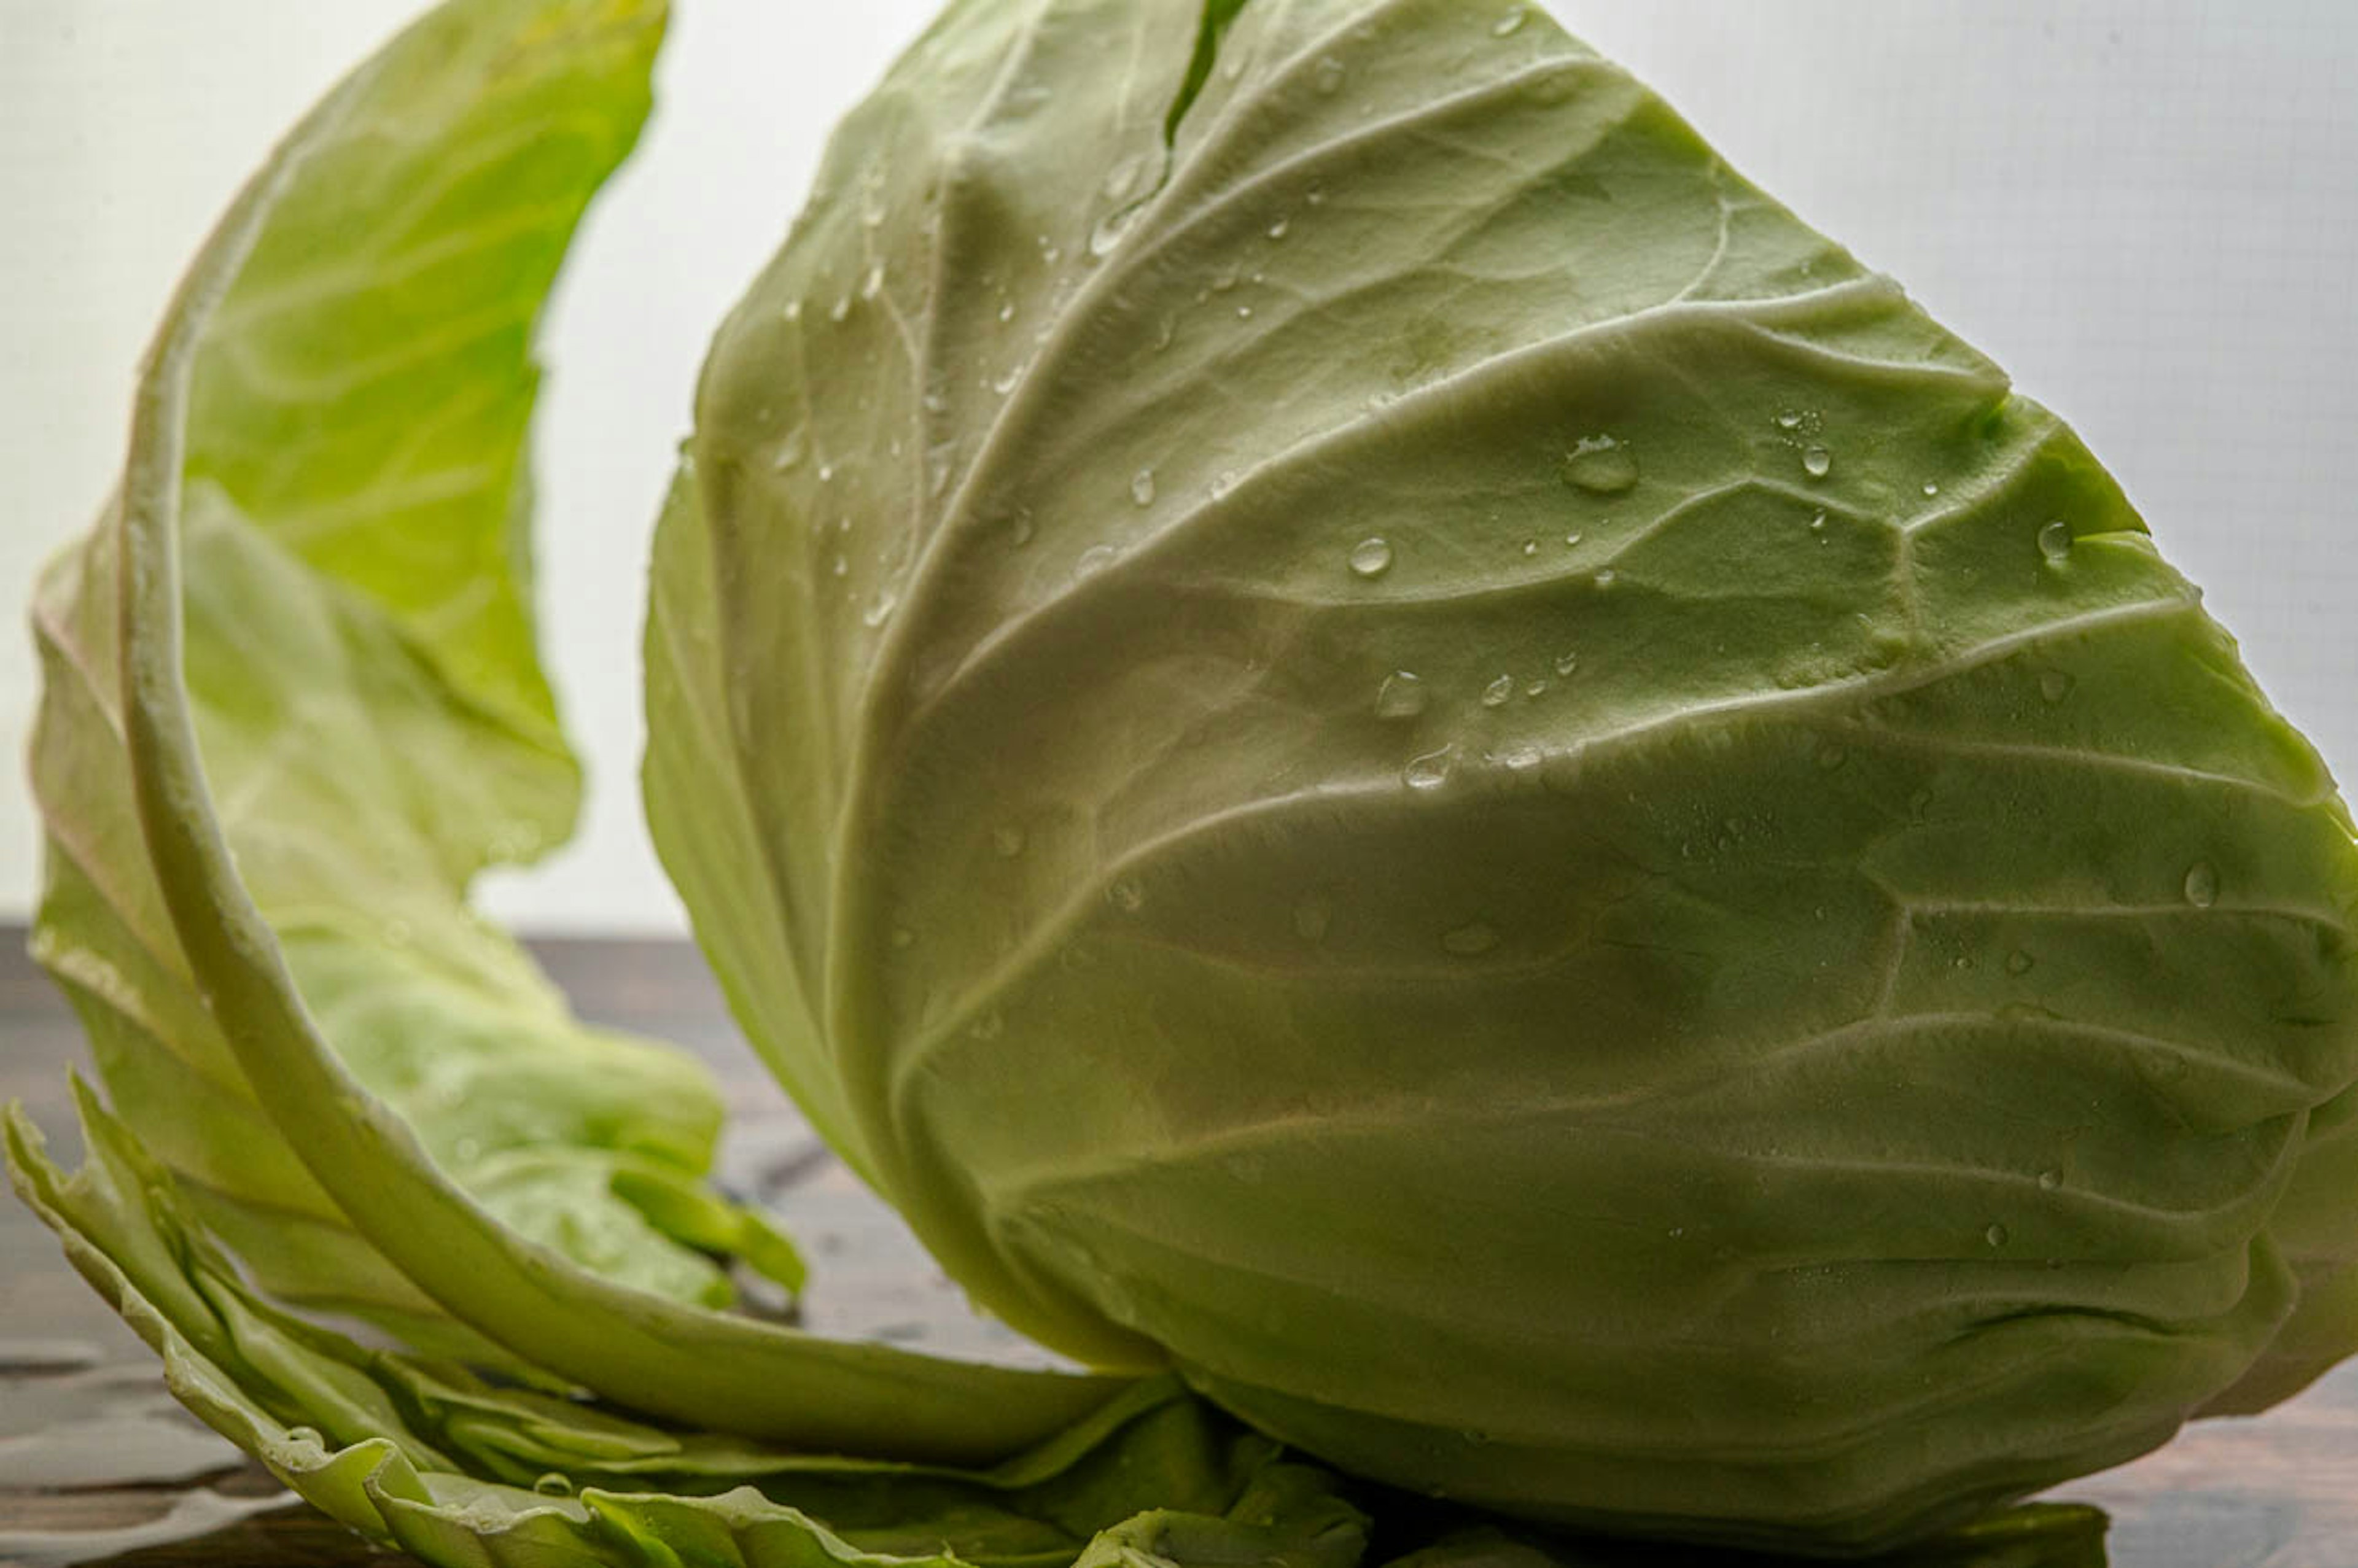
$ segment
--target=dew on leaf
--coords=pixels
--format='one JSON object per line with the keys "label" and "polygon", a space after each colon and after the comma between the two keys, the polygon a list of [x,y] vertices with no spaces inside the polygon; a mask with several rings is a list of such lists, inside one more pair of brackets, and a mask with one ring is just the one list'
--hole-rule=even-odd
{"label": "dew on leaf", "polygon": [[1591,494],[1617,494],[1629,490],[1639,478],[1639,468],[1634,453],[1628,444],[1610,435],[1598,434],[1581,438],[1566,457],[1562,469],[1564,482]]}
{"label": "dew on leaf", "polygon": [[1357,577],[1372,579],[1382,576],[1390,568],[1394,558],[1392,547],[1380,536],[1369,536],[1353,546],[1348,557],[1349,569]]}
{"label": "dew on leaf", "polygon": [[1387,676],[1379,687],[1376,701],[1376,712],[1379,718],[1396,719],[1413,718],[1422,712],[1427,705],[1428,696],[1423,681],[1412,672],[1400,670]]}
{"label": "dew on leaf", "polygon": [[1403,770],[1403,780],[1411,789],[1421,791],[1436,790],[1448,781],[1454,762],[1454,748],[1444,747],[1412,759]]}

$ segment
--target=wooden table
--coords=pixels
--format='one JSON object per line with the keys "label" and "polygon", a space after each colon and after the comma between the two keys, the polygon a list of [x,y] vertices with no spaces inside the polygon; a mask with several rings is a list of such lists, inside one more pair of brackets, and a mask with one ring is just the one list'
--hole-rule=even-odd
{"label": "wooden table", "polygon": [[[64,1265],[52,1238],[18,1204],[0,1199],[0,1350],[49,1368],[0,1377],[0,1541],[18,1541],[17,1563],[105,1562],[118,1568],[341,1568],[406,1564],[298,1505],[275,1506],[276,1484],[162,1399],[153,1358]],[[715,1063],[731,1099],[733,1124],[720,1161],[722,1181],[775,1208],[812,1257],[816,1275],[805,1319],[817,1332],[918,1343],[944,1351],[1022,1359],[1028,1350],[1004,1330],[974,1315],[886,1207],[858,1186],[817,1143],[741,1044],[693,948],[669,942],[568,941],[540,945],[542,958],[588,1018],[688,1044]],[[2202,1422],[2156,1455],[2059,1492],[2111,1510],[2114,1568],[2358,1568],[2358,1361],[2259,1420]],[[72,1154],[65,1069],[88,1058],[69,1011],[23,955],[22,932],[0,926],[0,1099],[24,1098],[65,1156]],[[94,1432],[111,1444],[128,1429],[157,1479],[146,1485],[74,1486],[79,1449]],[[226,1521],[190,1535],[189,1518]]]}

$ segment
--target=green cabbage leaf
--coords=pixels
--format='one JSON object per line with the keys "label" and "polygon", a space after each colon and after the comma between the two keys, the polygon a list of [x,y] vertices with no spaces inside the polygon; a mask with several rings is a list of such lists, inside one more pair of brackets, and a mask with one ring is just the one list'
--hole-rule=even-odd
{"label": "green cabbage leaf", "polygon": [[32,760],[50,852],[35,947],[84,1020],[106,1095],[83,1094],[86,1163],[68,1176],[20,1114],[6,1128],[15,1183],[200,1414],[333,1517],[432,1563],[1595,1564],[1661,1561],[1553,1527],[1892,1557],[1924,1568],[2101,1563],[2102,1519],[2080,1509],[1985,1509],[2157,1444],[2195,1412],[2264,1408],[2358,1345],[2358,1051],[2348,938],[2358,860],[2333,784],[2071,432],[1882,280],[1742,182],[1643,88],[1527,10],[1424,0],[964,0],[842,127],[792,237],[719,331],[656,544],[646,644],[649,822],[748,1037],[826,1138],[990,1311],[1099,1371],[1021,1371],[818,1337],[734,1307],[733,1266],[801,1286],[792,1243],[705,1181],[723,1108],[692,1057],[582,1024],[467,888],[564,838],[579,788],[534,649],[527,448],[535,321],[576,222],[645,116],[660,0],[450,0],[334,90],[243,191],[190,271],[142,372],[124,477],[95,530],[45,574],[34,616],[47,680]]}

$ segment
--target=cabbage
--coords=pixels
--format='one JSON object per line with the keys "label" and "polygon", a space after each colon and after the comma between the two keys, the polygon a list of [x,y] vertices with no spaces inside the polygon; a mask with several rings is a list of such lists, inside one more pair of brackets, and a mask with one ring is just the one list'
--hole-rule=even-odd
{"label": "cabbage", "polygon": [[452,0],[348,79],[280,147],[197,260],[144,369],[125,476],[101,524],[45,577],[34,614],[48,677],[33,762],[51,851],[36,948],[81,1011],[111,1103],[83,1095],[89,1162],[68,1177],[20,1112],[8,1127],[16,1182],[194,1408],[328,1512],[432,1562],[1184,1563],[1638,1560],[1558,1529],[1847,1555],[1930,1539],[1913,1563],[2087,1562],[2102,1523],[2073,1509],[1987,1509],[2158,1445],[2191,1415],[2263,1409],[2358,1346],[2358,1045],[2349,943],[2358,853],[2332,782],[2072,433],[1878,277],[1742,181],[1646,90],[1526,9],[1422,0],[958,0],[842,126],[793,235],[719,331],[655,547],[647,644],[649,821],[748,1037],[822,1132],[989,1311],[1096,1371],[1015,1370],[824,1338],[734,1310],[725,1257],[797,1286],[792,1244],[706,1184],[719,1097],[687,1057],[579,1024],[519,947],[469,910],[470,881],[560,840],[579,789],[533,650],[525,464],[534,324],[573,223],[638,130],[662,8],[649,0]]}

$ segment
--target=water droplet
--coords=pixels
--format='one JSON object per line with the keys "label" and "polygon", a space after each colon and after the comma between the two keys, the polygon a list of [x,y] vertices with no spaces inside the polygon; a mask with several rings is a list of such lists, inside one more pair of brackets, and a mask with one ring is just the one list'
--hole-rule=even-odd
{"label": "water droplet", "polygon": [[1233,489],[1238,480],[1238,474],[1233,470],[1221,470],[1212,481],[1208,488],[1209,493],[1214,499],[1221,498]]}
{"label": "water droplet", "polygon": [[1396,719],[1413,718],[1422,712],[1427,705],[1428,696],[1423,681],[1412,672],[1396,671],[1385,677],[1379,687],[1376,701],[1376,712],[1380,719]]}
{"label": "water droplet", "polygon": [[1577,532],[1565,534],[1563,541],[1566,546],[1576,546],[1582,542],[1583,535]]}
{"label": "water droplet", "polygon": [[2059,519],[2048,522],[2039,530],[2037,542],[2041,554],[2050,564],[2067,559],[2073,544],[2073,534],[2070,524]]}
{"label": "water droplet", "polygon": [[860,289],[860,297],[866,300],[873,300],[880,295],[883,287],[885,274],[882,265],[879,263],[871,265],[863,278]]}
{"label": "water droplet", "polygon": [[2034,968],[2035,959],[2027,950],[2017,949],[2010,953],[2006,961],[2006,968],[2008,973],[2017,976],[2027,974]]}
{"label": "water droplet", "polygon": [[1103,569],[1117,559],[1119,552],[1115,546],[1109,545],[1097,545],[1084,551],[1076,560],[1072,573],[1076,580],[1086,579]]}
{"label": "water droplet", "polygon": [[1134,503],[1141,507],[1150,506],[1155,499],[1156,490],[1155,479],[1152,470],[1148,468],[1142,468],[1134,474],[1130,484],[1130,493]]}
{"label": "water droplet", "polygon": [[1498,933],[1487,924],[1476,921],[1449,931],[1442,936],[1442,945],[1445,951],[1459,957],[1475,957],[1487,952],[1496,947],[1499,940]]}
{"label": "water droplet", "polygon": [[1314,187],[1304,193],[1304,200],[1307,205],[1314,207],[1323,205],[1325,196],[1324,190]]}
{"label": "water droplet", "polygon": [[1141,188],[1153,157],[1151,153],[1141,152],[1120,160],[1109,171],[1103,189],[1108,199],[1117,202],[1125,201]]}
{"label": "water droplet", "polygon": [[1511,698],[1515,688],[1515,683],[1512,676],[1502,674],[1485,687],[1481,695],[1481,701],[1484,707],[1495,708],[1502,706]]}
{"label": "water droplet", "polygon": [[1549,689],[1550,682],[1545,676],[1539,676],[1528,681],[1524,687],[1525,696],[1535,698],[1542,695]]}
{"label": "water droplet", "polygon": [[2008,1231],[2004,1225],[1993,1223],[1985,1231],[1984,1238],[1987,1245],[1993,1249],[2005,1247],[2009,1238]]}
{"label": "water droplet", "polygon": [[1527,14],[1520,6],[1510,8],[1493,23],[1490,31],[1493,37],[1503,38],[1511,36],[1523,27],[1527,19]]}
{"label": "water droplet", "polygon": [[1454,747],[1444,747],[1439,750],[1412,758],[1403,770],[1403,780],[1410,788],[1420,791],[1436,790],[1448,781],[1455,759]]}
{"label": "water droplet", "polygon": [[1536,557],[1540,548],[1539,542],[1535,539],[1526,539],[1521,547],[1521,553],[1527,557]]}
{"label": "water droplet", "polygon": [[1236,314],[1238,319],[1249,319],[1254,312],[1250,305],[1240,305],[1236,308]]}
{"label": "water droplet", "polygon": [[1394,557],[1392,547],[1380,536],[1369,536],[1353,546],[1348,557],[1348,568],[1356,576],[1372,579],[1382,576],[1391,568]]}
{"label": "water droplet", "polygon": [[1576,670],[1578,664],[1578,654],[1574,651],[1566,651],[1557,655],[1553,661],[1553,667],[1559,676],[1569,676]]}
{"label": "water droplet", "polygon": [[1781,429],[1790,431],[1799,429],[1805,421],[1806,416],[1803,411],[1789,409],[1780,412],[1775,416],[1775,423]]}
{"label": "water droplet", "polygon": [[891,616],[897,606],[898,599],[897,590],[888,587],[878,591],[862,612],[863,624],[872,629],[882,626]]}
{"label": "water droplet", "polygon": [[1812,531],[1823,534],[1827,521],[1827,514],[1823,512],[1819,512],[1812,519],[1809,525]]}
{"label": "water droplet", "polygon": [[838,297],[827,311],[830,321],[840,323],[846,320],[851,308],[852,301],[850,295]]}
{"label": "water droplet", "polygon": [[554,1471],[542,1474],[534,1483],[535,1492],[545,1497],[558,1498],[571,1497],[575,1490],[573,1482],[563,1474]]}
{"label": "water droplet", "polygon": [[1327,900],[1318,895],[1311,895],[1303,898],[1296,904],[1293,913],[1293,925],[1295,934],[1304,941],[1320,942],[1325,938],[1331,925],[1332,909]]}
{"label": "water droplet", "polygon": [[1016,313],[1016,307],[1011,298],[1001,302],[996,313],[997,319],[1001,323],[1011,322]]}
{"label": "water droplet", "polygon": [[1016,825],[1009,824],[994,828],[991,837],[992,849],[1001,859],[1012,859],[1021,855],[1025,846],[1026,838],[1023,830]]}
{"label": "water droplet", "polygon": [[1145,893],[1142,886],[1136,879],[1125,877],[1115,881],[1108,889],[1108,898],[1117,908],[1125,913],[1134,914],[1141,909],[1145,902]]}
{"label": "water droplet", "polygon": [[848,576],[849,561],[845,555],[838,553],[832,557],[830,565],[830,575],[839,579]]}
{"label": "water droplet", "polygon": [[986,1041],[998,1038],[1003,1032],[1004,1026],[1003,1015],[994,1011],[986,1013],[970,1024],[968,1033],[974,1039]]}
{"label": "water droplet", "polygon": [[806,458],[806,443],[802,430],[798,427],[786,435],[773,456],[771,466],[774,472],[784,473],[797,466]]}
{"label": "water droplet", "polygon": [[1019,511],[1012,519],[1010,527],[1011,544],[1019,547],[1027,545],[1034,535],[1035,525],[1029,509]]}
{"label": "water droplet", "polygon": [[991,390],[1002,395],[1011,392],[1020,382],[1027,365],[1020,364],[1010,369],[1001,375],[992,379],[989,384]]}
{"label": "water droplet", "polygon": [[1594,574],[1592,580],[1595,587],[1600,589],[1608,589],[1616,582],[1617,575],[1614,568],[1606,568],[1600,569]]}
{"label": "water droplet", "polygon": [[2183,891],[2186,901],[2199,908],[2209,908],[2216,903],[2220,889],[2218,873],[2208,861],[2197,861],[2186,872],[2183,883]]}
{"label": "water droplet", "polygon": [[1223,267],[1209,280],[1212,291],[1224,293],[1233,289],[1238,284],[1240,275],[1240,269],[1233,264]]}
{"label": "water droplet", "polygon": [[1348,73],[1343,61],[1330,55],[1321,58],[1314,69],[1313,79],[1314,88],[1320,94],[1331,96],[1340,91]]}
{"label": "water droplet", "polygon": [[2074,677],[2067,672],[2058,669],[2050,669],[2042,674],[2039,684],[2042,697],[2049,703],[2059,703],[2073,689]]}
{"label": "water droplet", "polygon": [[1061,259],[1062,253],[1060,247],[1049,243],[1043,237],[1041,243],[1041,253],[1044,263],[1052,266],[1057,264]]}
{"label": "water droplet", "polygon": [[788,300],[782,309],[782,319],[790,323],[798,322],[803,312],[803,301],[799,299]]}
{"label": "water droplet", "polygon": [[1812,444],[1804,450],[1801,460],[1804,470],[1810,477],[1823,479],[1830,473],[1833,462],[1832,454],[1824,446]]}
{"label": "water droplet", "polygon": [[821,482],[831,482],[835,474],[835,466],[829,461],[822,461],[817,471]]}
{"label": "water droplet", "polygon": [[914,941],[914,933],[908,928],[896,926],[889,932],[889,942],[893,948],[905,950],[913,946]]}
{"label": "water droplet", "polygon": [[1272,222],[1266,231],[1267,238],[1272,242],[1281,241],[1285,237],[1289,228],[1289,221],[1282,218]]}
{"label": "water droplet", "polygon": [[2058,1168],[2050,1168],[2041,1172],[2038,1178],[2038,1184],[2041,1190],[2050,1192],[2058,1191],[2063,1184],[2063,1173]]}
{"label": "water droplet", "polygon": [[1940,485],[1935,481],[1925,481],[1921,487],[1921,493],[1927,497],[1937,496],[1940,492]]}
{"label": "water droplet", "polygon": [[1109,254],[1117,248],[1124,233],[1139,210],[1134,208],[1108,213],[1093,226],[1087,243],[1088,254],[1093,257],[1101,259]]}
{"label": "water droplet", "polygon": [[1581,438],[1563,460],[1561,475],[1565,482],[1587,493],[1602,495],[1623,493],[1634,486],[1640,473],[1632,448],[1613,436],[1601,434]]}
{"label": "water droplet", "polygon": [[1974,958],[1969,955],[1959,954],[1951,960],[1952,968],[1961,972],[1972,970],[1975,967]]}
{"label": "water droplet", "polygon": [[1521,772],[1536,767],[1543,761],[1543,754],[1537,745],[1524,743],[1514,747],[1502,753],[1498,760],[1511,771]]}

